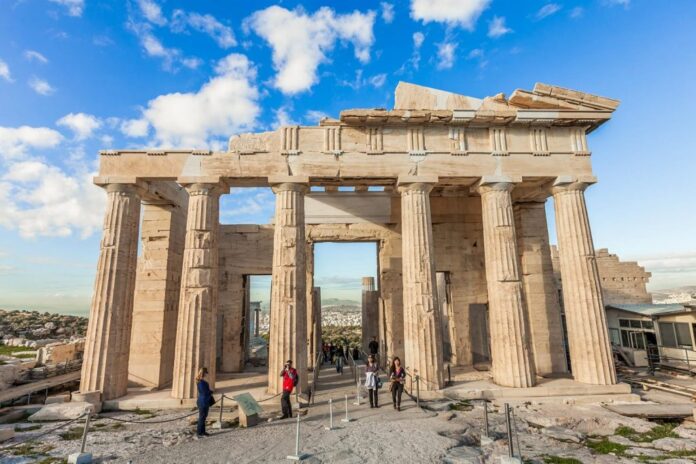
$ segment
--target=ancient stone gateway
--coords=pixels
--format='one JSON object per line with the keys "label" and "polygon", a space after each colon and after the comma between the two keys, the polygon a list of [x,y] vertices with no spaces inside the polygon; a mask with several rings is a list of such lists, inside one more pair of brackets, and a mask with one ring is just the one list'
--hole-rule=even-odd
{"label": "ancient stone gateway", "polygon": [[[544,204],[553,196],[572,374],[577,381],[604,386],[616,382],[584,192],[594,181],[586,135],[611,118],[618,101],[538,83],[533,90],[479,99],[403,83],[396,88],[395,109],[348,110],[313,127],[288,126],[269,132],[232,137],[227,152],[196,150],[102,151],[98,184],[109,193],[88,332],[81,390],[101,392],[104,400],[125,395],[129,381],[154,388],[170,387],[174,399],[195,398],[194,374],[199,366],[208,366],[214,383],[215,371],[235,372],[243,369],[246,319],[244,277],[251,274],[272,274],[268,391],[280,390],[278,372],[288,357],[303,371],[316,351],[318,305],[312,279],[312,245],[320,241],[378,241],[377,330],[384,357],[398,355],[429,391],[442,388],[446,361],[463,367],[490,361],[493,380],[502,386],[533,387],[538,376],[566,371],[560,305],[555,287]],[[219,225],[219,197],[235,187],[272,187],[276,199],[274,225]],[[139,230],[143,254],[137,258]],[[338,191],[339,186],[354,187],[353,191]]]}

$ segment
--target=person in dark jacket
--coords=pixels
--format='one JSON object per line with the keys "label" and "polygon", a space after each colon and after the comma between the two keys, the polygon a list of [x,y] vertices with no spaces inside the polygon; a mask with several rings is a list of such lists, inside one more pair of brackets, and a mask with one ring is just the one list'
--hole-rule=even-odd
{"label": "person in dark jacket", "polygon": [[202,437],[209,436],[205,429],[206,421],[208,415],[209,409],[215,401],[212,395],[213,391],[210,389],[208,381],[207,382],[208,371],[206,367],[201,367],[195,377],[198,391],[197,405],[199,412],[197,427],[197,437]]}
{"label": "person in dark jacket", "polygon": [[365,370],[365,386],[368,390],[369,394],[369,398],[370,408],[379,408],[378,396],[380,383],[378,372],[379,372],[379,368],[373,355],[369,355],[368,358]]}
{"label": "person in dark jacket", "polygon": [[378,359],[379,343],[376,336],[372,336],[372,341],[369,342],[368,347],[370,353],[375,359],[376,360]]}
{"label": "person in dark jacket", "polygon": [[392,393],[393,407],[399,411],[401,411],[400,407],[401,399],[404,388],[406,373],[405,369],[401,365],[400,357],[395,357],[392,362],[389,370],[390,382],[390,389]]}
{"label": "person in dark jacket", "polygon": [[292,367],[292,360],[288,360],[280,374],[283,379],[283,383],[282,384],[283,390],[281,398],[281,402],[282,414],[281,419],[292,418],[292,409],[290,400],[290,396],[293,390],[297,385],[299,381],[297,370]]}

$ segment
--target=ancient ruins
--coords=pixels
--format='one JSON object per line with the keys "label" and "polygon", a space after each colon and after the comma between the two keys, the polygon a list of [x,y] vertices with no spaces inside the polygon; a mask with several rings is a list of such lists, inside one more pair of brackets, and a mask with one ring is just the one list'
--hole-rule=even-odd
{"label": "ancient ruins", "polygon": [[[101,391],[103,401],[125,395],[129,381],[153,388],[170,388],[173,399],[195,398],[194,373],[202,365],[214,372],[243,370],[250,311],[244,283],[247,275],[272,274],[268,390],[276,393],[280,389],[278,373],[289,357],[305,372],[320,339],[320,311],[313,283],[312,246],[321,241],[377,241],[379,270],[377,282],[365,282],[365,290],[377,303],[367,322],[379,338],[382,361],[397,354],[422,381],[422,390],[442,389],[446,360],[456,366],[490,363],[494,383],[511,387],[533,387],[539,376],[567,372],[559,298],[554,279],[545,208],[546,200],[553,199],[573,379],[586,384],[611,385],[616,381],[584,191],[595,182],[586,136],[610,118],[619,101],[539,83],[530,91],[521,90],[479,99],[403,83],[397,86],[394,109],[344,110],[338,119],[323,119],[318,126],[292,126],[230,138],[228,151],[190,150],[110,150],[101,152],[100,171],[94,182],[109,193],[82,371],[81,392]],[[272,187],[276,199],[273,225],[219,225],[219,199],[233,188]],[[138,259],[138,238],[142,239],[142,256]]]}

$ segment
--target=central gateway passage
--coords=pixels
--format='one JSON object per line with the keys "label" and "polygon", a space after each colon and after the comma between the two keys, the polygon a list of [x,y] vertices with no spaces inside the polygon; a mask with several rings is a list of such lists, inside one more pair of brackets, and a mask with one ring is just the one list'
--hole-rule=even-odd
{"label": "central gateway passage", "polygon": [[[380,343],[378,300],[379,291],[377,283],[378,267],[377,242],[320,242],[314,244],[314,287],[321,290],[315,293],[318,297],[320,310],[312,317],[319,327],[317,331],[318,351],[332,346],[334,352],[338,349],[349,349],[351,354],[356,348],[363,352],[368,352],[368,345],[373,338]],[[333,360],[330,354],[327,359]]]}

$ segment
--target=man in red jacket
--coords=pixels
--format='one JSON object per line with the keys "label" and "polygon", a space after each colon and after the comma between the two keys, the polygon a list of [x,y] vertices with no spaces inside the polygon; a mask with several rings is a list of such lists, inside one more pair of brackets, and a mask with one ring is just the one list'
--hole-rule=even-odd
{"label": "man in red jacket", "polygon": [[282,414],[281,419],[292,418],[292,411],[290,399],[290,396],[293,390],[298,383],[299,379],[297,371],[292,366],[292,361],[288,360],[285,364],[284,368],[279,375],[283,378],[283,390],[281,398],[281,402]]}

